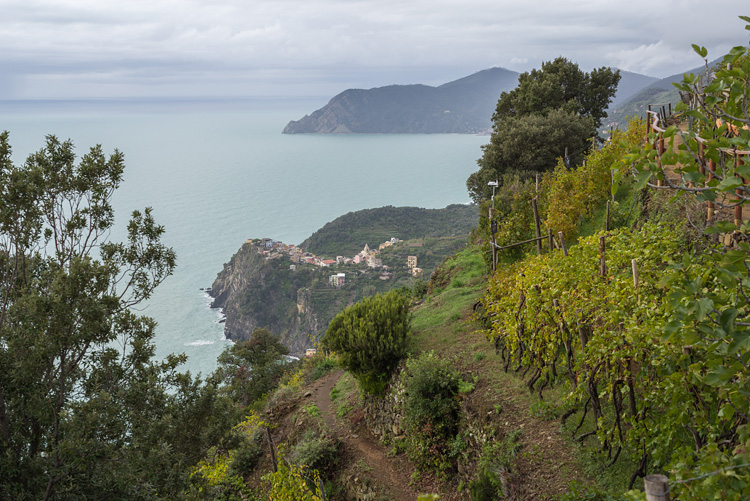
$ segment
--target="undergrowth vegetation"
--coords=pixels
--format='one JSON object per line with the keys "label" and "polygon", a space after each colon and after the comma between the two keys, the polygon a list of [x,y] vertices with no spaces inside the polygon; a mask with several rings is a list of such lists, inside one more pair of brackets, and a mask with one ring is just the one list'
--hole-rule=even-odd
{"label": "undergrowth vegetation", "polygon": [[454,467],[455,451],[451,446],[457,435],[460,420],[459,387],[461,380],[460,374],[453,366],[449,360],[442,359],[432,352],[428,352],[407,361],[406,370],[402,377],[405,383],[405,395],[404,410],[408,441],[407,453],[414,463],[421,469],[433,469],[440,473],[444,473]]}

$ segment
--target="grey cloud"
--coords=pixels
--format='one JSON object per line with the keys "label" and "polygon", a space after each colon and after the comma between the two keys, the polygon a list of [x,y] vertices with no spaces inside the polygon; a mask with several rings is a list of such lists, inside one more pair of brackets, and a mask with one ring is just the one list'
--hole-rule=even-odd
{"label": "grey cloud", "polygon": [[666,76],[701,62],[691,57],[690,42],[706,45],[715,56],[748,38],[738,17],[742,2],[726,2],[721,9],[705,9],[705,3],[692,0],[663,0],[659,11],[670,12],[669,18],[653,15],[653,1],[640,0],[542,0],[531,2],[479,0],[384,0],[380,1],[358,0],[226,0],[208,3],[197,0],[139,0],[107,2],[88,0],[2,0],[3,21],[0,25],[0,68],[11,68],[0,80],[0,97],[52,97],[59,92],[106,97],[113,92],[138,95],[199,92],[211,96],[234,91],[248,95],[309,89],[329,95],[342,90],[344,85],[365,87],[421,81],[436,84],[498,64],[522,72],[560,55],[578,62],[584,68],[612,65],[655,76]]}

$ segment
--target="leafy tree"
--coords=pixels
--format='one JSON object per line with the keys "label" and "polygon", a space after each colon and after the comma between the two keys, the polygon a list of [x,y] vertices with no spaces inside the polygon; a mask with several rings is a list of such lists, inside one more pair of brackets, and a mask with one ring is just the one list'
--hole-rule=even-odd
{"label": "leafy tree", "polygon": [[607,116],[606,109],[615,93],[620,77],[619,71],[604,67],[586,73],[580,70],[577,64],[559,56],[554,61],[544,62],[540,70],[535,69],[519,76],[519,85],[511,91],[502,93],[493,116],[494,121],[507,116],[520,117],[537,114],[545,115],[555,110],[562,110],[578,116],[587,116],[593,118],[595,127],[599,127],[603,118]]}
{"label": "leafy tree", "polygon": [[275,387],[284,372],[283,357],[289,353],[288,348],[279,342],[277,338],[268,330],[264,328],[257,328],[252,332],[250,340],[239,342],[230,347],[226,348],[218,358],[218,368],[213,377],[219,382],[224,384],[223,390],[236,402],[240,402],[245,407]]}
{"label": "leafy tree", "polygon": [[561,57],[543,64],[541,69],[522,74],[519,78],[519,84],[513,91],[502,93],[493,117],[493,130],[489,144],[483,147],[483,155],[478,161],[480,169],[468,178],[467,187],[473,200],[477,202],[489,197],[487,182],[502,179],[503,174],[510,172],[532,173],[545,171],[554,168],[558,157],[564,156],[566,147],[574,160],[586,151],[597,134],[597,130],[606,114],[606,109],[616,90],[620,77],[619,72],[604,67],[585,74],[576,64]]}
{"label": "leafy tree", "polygon": [[377,395],[382,394],[389,377],[400,361],[406,354],[407,343],[410,330],[409,301],[407,297],[394,290],[386,294],[366,298],[338,314],[331,322],[321,342],[325,348],[335,351],[338,355],[340,364],[355,376],[365,391]]}
{"label": "leafy tree", "polygon": [[172,273],[175,265],[175,253],[159,241],[164,229],[155,223],[150,210],[133,213],[125,243],[107,242],[115,217],[110,201],[123,176],[124,158],[118,151],[107,157],[97,145],[77,163],[72,144],[48,135],[45,147],[29,157],[23,166],[12,165],[8,131],[0,134],[0,499],[78,499],[87,497],[140,499],[179,494],[187,481],[185,466],[196,462],[225,425],[215,387],[176,372],[184,356],[170,356],[161,362],[152,362],[155,321],[135,314],[131,308],[149,297],[157,285]]}

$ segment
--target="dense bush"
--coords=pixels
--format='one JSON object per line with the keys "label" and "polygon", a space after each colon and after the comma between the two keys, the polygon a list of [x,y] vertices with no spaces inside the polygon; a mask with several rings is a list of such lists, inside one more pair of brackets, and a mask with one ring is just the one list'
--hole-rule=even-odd
{"label": "dense bush", "polygon": [[516,455],[521,448],[520,439],[521,431],[517,430],[506,437],[501,441],[489,441],[482,447],[482,454],[477,464],[475,477],[470,483],[469,487],[472,501],[490,501],[509,497],[509,493],[503,481],[503,477],[508,475],[510,467],[513,463]]}
{"label": "dense bush", "polygon": [[243,478],[255,469],[264,452],[264,443],[261,430],[256,428],[249,433],[245,432],[240,434],[240,442],[231,456],[231,461],[228,474],[232,475],[237,475]]}
{"label": "dense bush", "polygon": [[457,448],[450,446],[458,431],[460,411],[459,392],[460,374],[448,360],[442,359],[433,353],[429,352],[407,362],[407,369],[403,376],[405,385],[404,413],[409,439],[407,451],[412,460],[422,469],[434,469],[440,472],[452,468],[452,457]]}
{"label": "dense bush", "polygon": [[371,394],[381,395],[392,372],[406,353],[408,337],[410,332],[409,299],[396,291],[392,291],[387,294],[366,298],[337,315],[331,322],[322,340],[323,346],[337,353],[340,365],[353,374],[359,382],[362,389]]}
{"label": "dense bush", "polygon": [[417,279],[414,283],[412,289],[412,293],[415,299],[422,299],[427,294],[428,290],[428,284],[425,280],[421,279]]}
{"label": "dense bush", "polygon": [[301,438],[291,452],[290,458],[296,464],[306,467],[311,470],[316,470],[320,472],[326,471],[337,462],[337,455],[338,445],[335,440],[324,434],[319,434],[313,431],[307,431]]}
{"label": "dense bush", "polygon": [[311,487],[305,479],[306,470],[302,467],[294,464],[289,465],[283,460],[278,463],[277,471],[268,473],[261,478],[267,485],[267,493],[268,499],[275,500],[318,501],[324,499],[318,494],[322,491],[320,487],[321,483],[319,475],[313,471],[313,479]]}
{"label": "dense bush", "polygon": [[249,340],[238,342],[224,350],[217,359],[218,367],[212,376],[213,380],[224,385],[222,391],[244,407],[250,404],[271,390],[276,386],[284,372],[285,367],[282,363],[289,350],[269,330],[262,328],[258,328],[253,331]]}

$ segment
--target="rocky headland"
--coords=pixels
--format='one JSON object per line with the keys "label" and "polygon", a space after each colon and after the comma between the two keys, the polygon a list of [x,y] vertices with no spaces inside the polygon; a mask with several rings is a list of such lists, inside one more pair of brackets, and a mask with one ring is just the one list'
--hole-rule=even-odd
{"label": "rocky headland", "polygon": [[332,98],[326,106],[296,121],[290,121],[282,132],[286,134],[311,133],[327,134],[332,133],[458,133],[467,134],[488,133],[491,127],[491,117],[501,93],[517,86],[518,73],[504,68],[491,68],[436,87],[425,85],[392,85],[369,89],[349,89]]}
{"label": "rocky headland", "polygon": [[269,329],[297,356],[321,337],[334,315],[364,297],[399,287],[411,287],[417,279],[425,279],[447,257],[466,244],[469,233],[477,217],[477,206],[454,205],[443,209],[422,209],[411,207],[386,207],[349,213],[327,224],[299,246],[284,243],[268,238],[259,238],[246,241],[219,273],[207,293],[213,298],[212,308],[222,308],[225,315],[225,334],[229,339],[244,340],[249,338],[254,329],[261,327]]}

